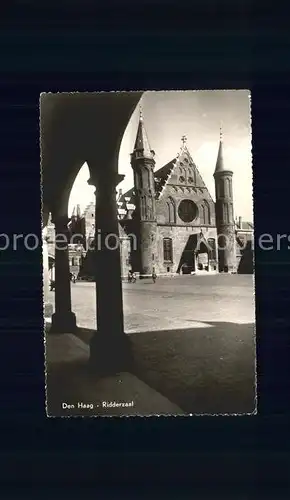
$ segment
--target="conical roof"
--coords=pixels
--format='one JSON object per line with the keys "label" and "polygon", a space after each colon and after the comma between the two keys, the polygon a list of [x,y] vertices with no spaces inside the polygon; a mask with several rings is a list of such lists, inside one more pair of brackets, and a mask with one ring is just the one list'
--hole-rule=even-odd
{"label": "conical roof", "polygon": [[224,164],[223,147],[223,140],[222,129],[220,126],[220,138],[218,154],[216,164],[215,170],[214,174],[220,173],[226,171],[231,171],[231,170],[227,168],[226,169]]}
{"label": "conical roof", "polygon": [[152,158],[152,151],[150,147],[148,137],[145,128],[142,112],[140,109],[140,115],[138,127],[137,134],[134,147],[134,152],[137,151],[142,151],[143,156],[145,157]]}
{"label": "conical roof", "polygon": [[215,172],[216,173],[221,172],[225,170],[224,166],[223,149],[223,145],[222,141],[220,141],[219,146],[218,154],[216,163]]}

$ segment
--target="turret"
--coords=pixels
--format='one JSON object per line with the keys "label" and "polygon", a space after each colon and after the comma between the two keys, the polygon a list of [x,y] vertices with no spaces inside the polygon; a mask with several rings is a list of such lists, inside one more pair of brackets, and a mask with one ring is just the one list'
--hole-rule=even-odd
{"label": "turret", "polygon": [[80,219],[81,217],[81,213],[80,206],[78,203],[76,211],[76,217]]}
{"label": "turret", "polygon": [[135,210],[134,218],[135,222],[135,230],[138,241],[138,250],[137,248],[138,257],[135,270],[140,272],[140,278],[152,275],[152,268],[155,267],[157,254],[156,247],[157,226],[156,213],[155,187],[154,174],[155,161],[154,159],[155,153],[150,147],[143,119],[142,112],[140,109],[140,115],[136,139],[133,151],[131,155],[131,164],[134,174]]}
{"label": "turret", "polygon": [[218,240],[218,247],[219,269],[220,272],[231,272],[236,270],[236,258],[235,235],[235,226],[233,204],[233,195],[232,182],[233,172],[224,166],[223,147],[223,142],[222,131],[220,128],[220,138],[219,147],[215,171],[214,174],[215,183],[216,203],[215,207],[216,211],[216,220]]}
{"label": "turret", "polygon": [[74,244],[81,244],[85,246],[85,221],[81,214],[80,205],[75,206],[73,209],[69,226],[70,236],[70,242]]}

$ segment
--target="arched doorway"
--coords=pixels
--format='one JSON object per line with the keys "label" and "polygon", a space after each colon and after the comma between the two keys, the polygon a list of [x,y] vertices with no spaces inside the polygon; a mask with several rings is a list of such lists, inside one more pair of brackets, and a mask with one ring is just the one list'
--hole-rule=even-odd
{"label": "arched doorway", "polygon": [[209,270],[209,249],[207,245],[204,241],[201,241],[198,246],[197,250],[195,253],[195,264],[196,272],[206,271],[207,273]]}

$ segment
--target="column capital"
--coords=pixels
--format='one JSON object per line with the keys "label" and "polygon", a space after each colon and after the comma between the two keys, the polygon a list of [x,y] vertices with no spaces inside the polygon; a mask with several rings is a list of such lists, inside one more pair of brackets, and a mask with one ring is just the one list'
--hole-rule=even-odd
{"label": "column capital", "polygon": [[108,185],[112,187],[112,188],[117,186],[124,180],[125,176],[125,175],[117,173],[118,172],[106,172],[108,171],[101,173],[98,177],[94,177],[93,179],[92,175],[87,182],[90,186],[91,185],[98,187],[100,185],[101,188],[104,185]]}

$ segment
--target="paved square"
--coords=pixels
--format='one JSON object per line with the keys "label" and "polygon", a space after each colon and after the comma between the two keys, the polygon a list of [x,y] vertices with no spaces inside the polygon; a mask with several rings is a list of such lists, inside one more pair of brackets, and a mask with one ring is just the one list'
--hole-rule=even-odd
{"label": "paved square", "polygon": [[[151,280],[139,280],[135,284],[123,283],[123,295],[125,331],[129,333],[183,328],[204,327],[206,322],[216,321],[231,322],[238,324],[255,322],[254,284],[252,275],[229,275],[218,274],[197,276],[189,275],[164,278],[159,278],[154,285]],[[96,295],[94,283],[78,282],[71,285],[72,297],[72,308],[77,318],[78,326],[91,329],[96,329]],[[54,292],[50,292],[52,302],[54,303]]]}
{"label": "paved square", "polygon": [[[253,277],[249,275],[221,275],[181,276],[169,278],[159,278],[155,285],[150,281],[138,281],[134,284],[123,283],[123,289],[125,320],[125,331],[129,334],[134,354],[135,367],[134,374],[149,386],[187,413],[202,414],[235,414],[252,413],[255,409],[255,351],[254,328],[255,318]],[[80,283],[72,284],[72,307],[77,317],[78,326],[90,329],[96,329],[96,296],[94,283]],[[92,332],[80,331],[79,335],[87,344],[90,340]]]}

